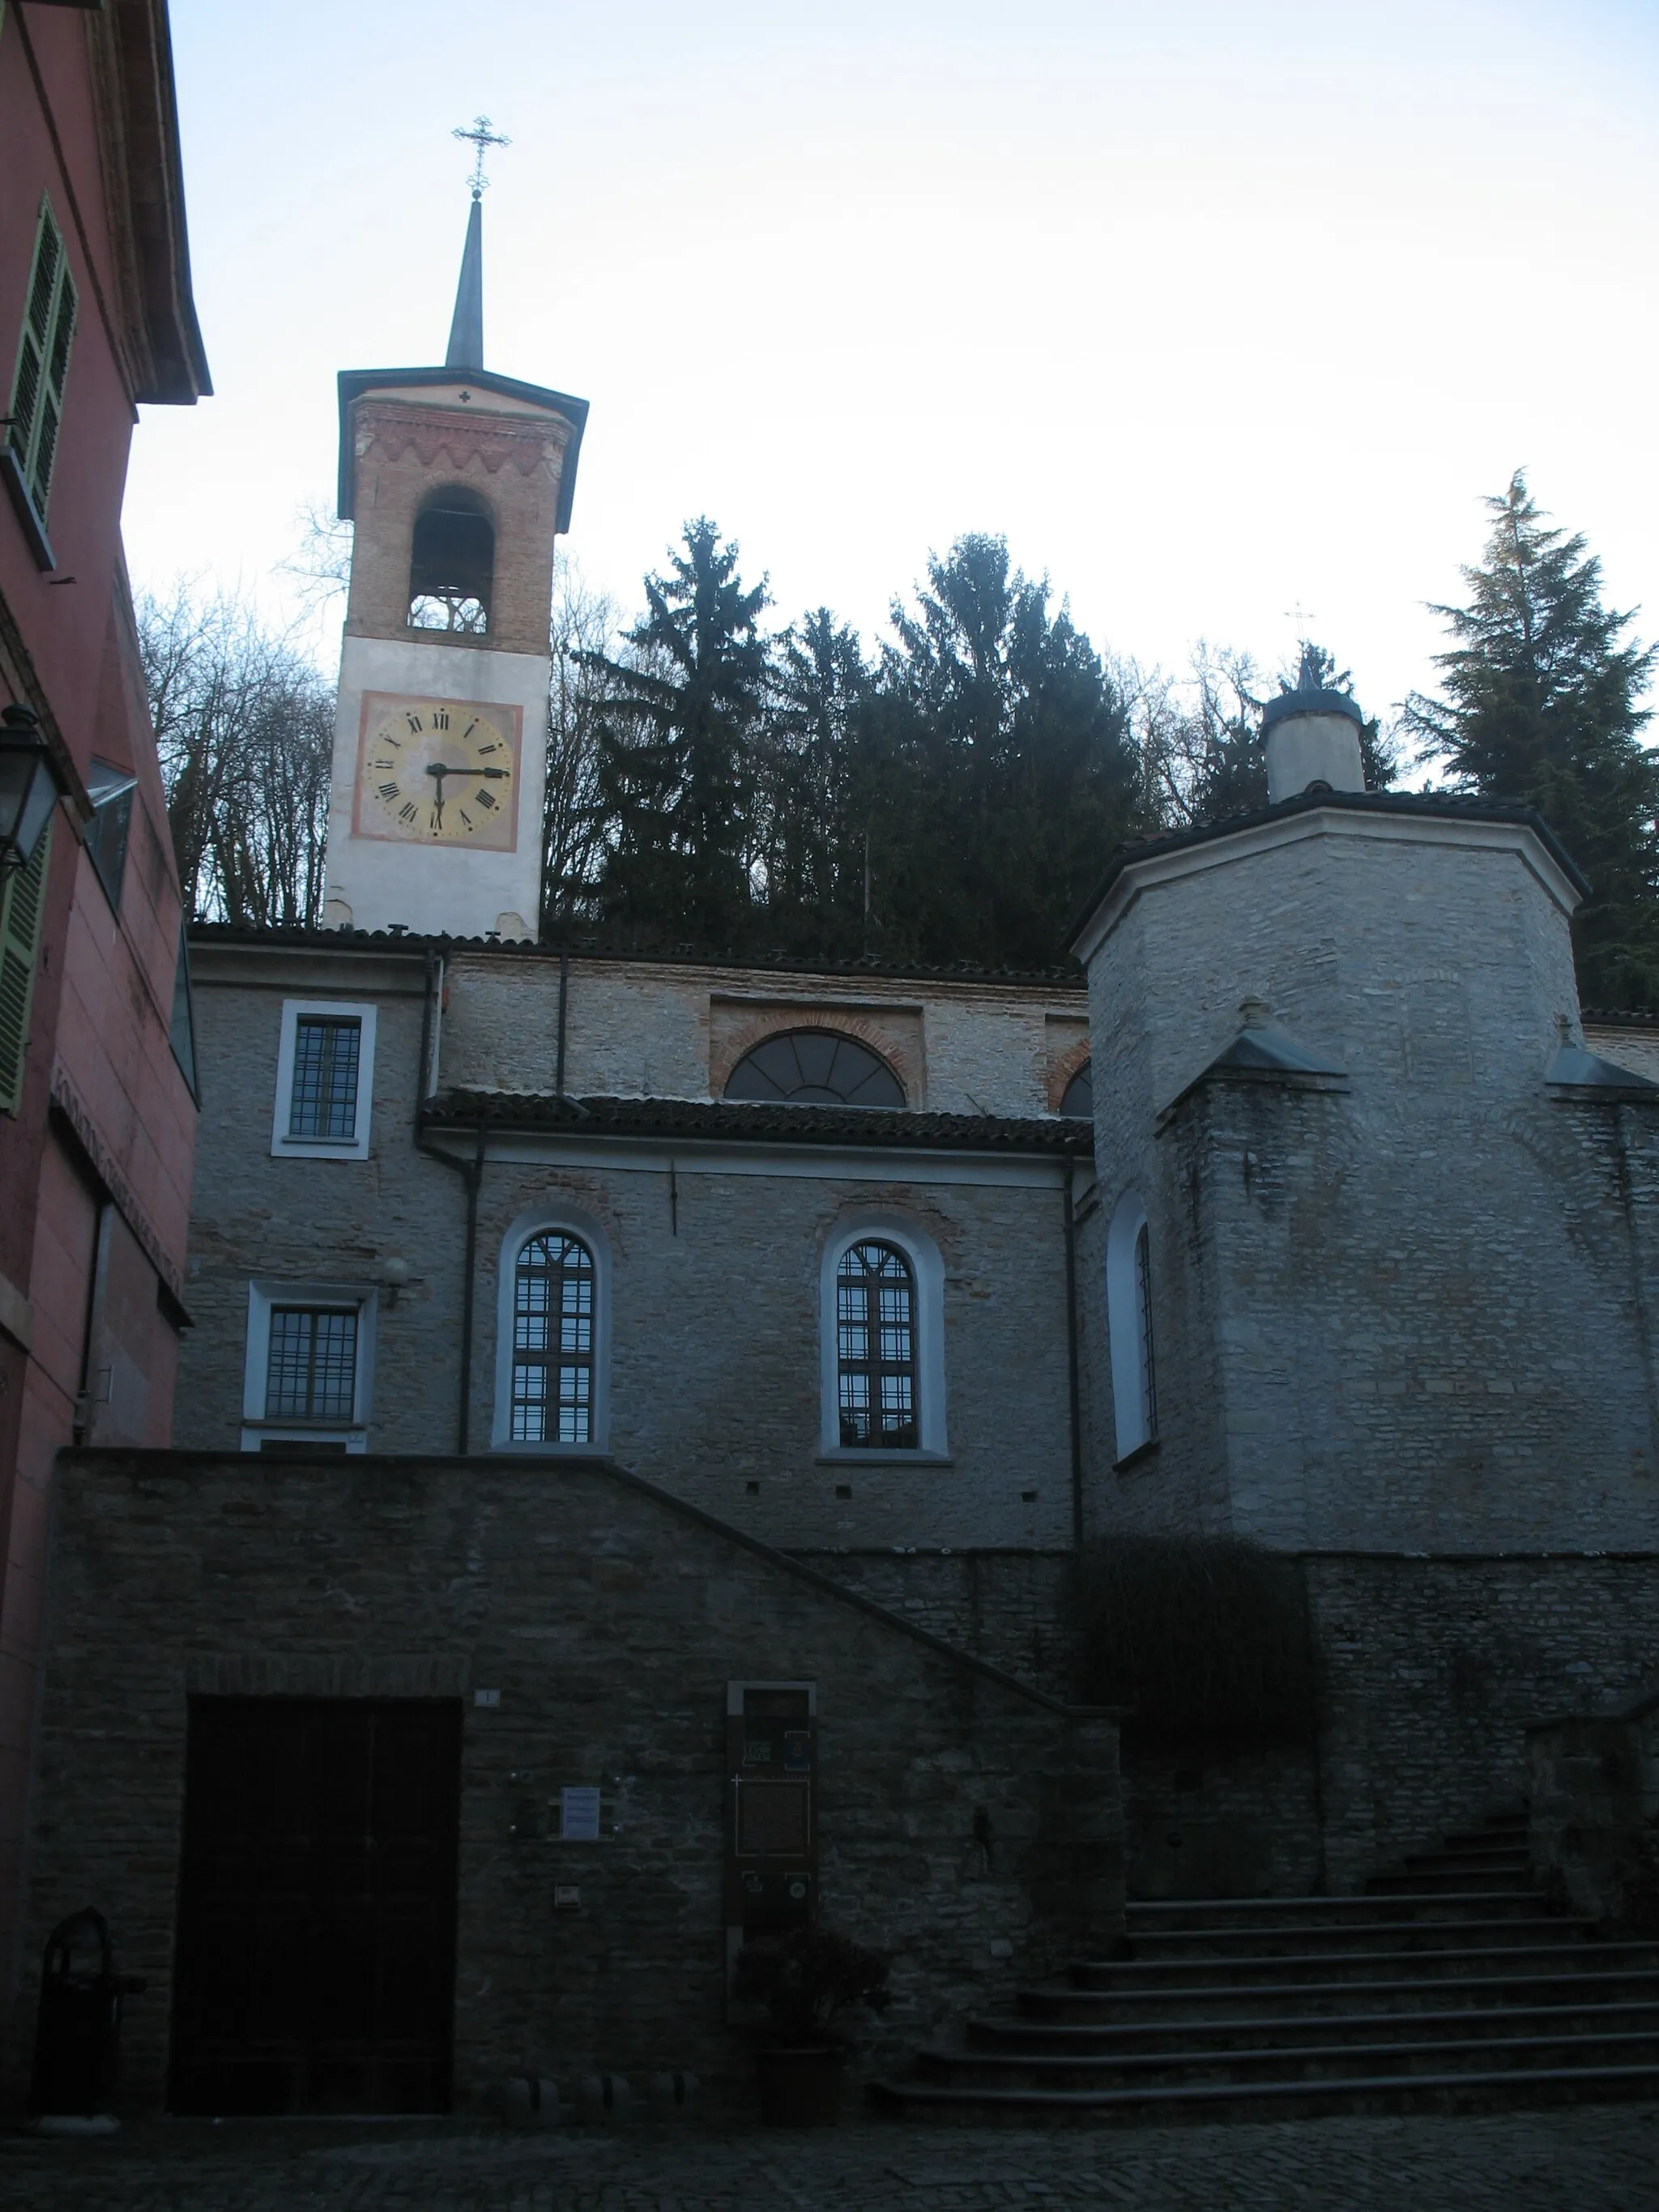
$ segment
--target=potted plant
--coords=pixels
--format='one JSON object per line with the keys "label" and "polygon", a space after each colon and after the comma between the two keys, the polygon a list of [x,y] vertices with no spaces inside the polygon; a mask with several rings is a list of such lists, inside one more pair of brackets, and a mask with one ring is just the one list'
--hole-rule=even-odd
{"label": "potted plant", "polygon": [[758,1938],[743,1946],[735,1961],[732,1987],[735,1996],[764,2004],[766,2019],[757,2060],[763,2118],[768,2124],[790,2126],[831,2125],[837,2120],[847,2024],[840,2016],[858,2003],[879,2013],[889,2002],[888,1958],[830,1929],[807,1923],[780,1936]]}

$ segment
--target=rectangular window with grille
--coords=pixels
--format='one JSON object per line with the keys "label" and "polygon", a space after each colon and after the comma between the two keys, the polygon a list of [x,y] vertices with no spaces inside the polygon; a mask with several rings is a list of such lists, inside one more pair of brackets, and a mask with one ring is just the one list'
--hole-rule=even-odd
{"label": "rectangular window with grille", "polygon": [[267,1420],[353,1420],[355,1410],[359,1316],[356,1309],[323,1309],[273,1306],[270,1310],[264,1413]]}
{"label": "rectangular window with grille", "polygon": [[10,401],[6,449],[15,482],[21,483],[41,528],[46,521],[63,415],[64,392],[76,315],[76,292],[60,231],[48,201],[43,196]]}
{"label": "rectangular window with grille", "polygon": [[356,1017],[331,1018],[300,1016],[295,1022],[293,1071],[288,1133],[289,1139],[348,1142],[356,1135],[362,1024]]}

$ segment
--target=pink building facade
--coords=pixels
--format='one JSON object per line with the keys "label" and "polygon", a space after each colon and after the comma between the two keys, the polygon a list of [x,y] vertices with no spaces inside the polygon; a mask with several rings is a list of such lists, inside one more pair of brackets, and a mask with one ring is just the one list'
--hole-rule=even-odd
{"label": "pink building facade", "polygon": [[53,1461],[71,1442],[161,1446],[170,1441],[197,1104],[179,890],[118,532],[125,471],[137,403],[190,404],[210,389],[191,296],[166,0],[108,0],[99,9],[15,1],[0,10],[0,371],[7,380],[0,462],[0,711],[27,710],[46,740],[63,795],[28,864],[0,875],[0,1974],[8,1988],[27,1967],[13,1942],[37,1675]]}

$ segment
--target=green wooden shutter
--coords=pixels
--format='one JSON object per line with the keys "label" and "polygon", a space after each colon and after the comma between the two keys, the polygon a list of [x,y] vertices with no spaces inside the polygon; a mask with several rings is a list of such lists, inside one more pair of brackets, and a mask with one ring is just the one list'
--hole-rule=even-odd
{"label": "green wooden shutter", "polygon": [[43,198],[12,397],[9,439],[37,513],[45,522],[62,417],[64,388],[76,313],[76,293],[60,234],[48,204]]}
{"label": "green wooden shutter", "polygon": [[48,823],[27,866],[5,871],[0,892],[0,1111],[15,1114],[21,1105],[33,983],[45,902],[44,894],[52,837],[52,824]]}

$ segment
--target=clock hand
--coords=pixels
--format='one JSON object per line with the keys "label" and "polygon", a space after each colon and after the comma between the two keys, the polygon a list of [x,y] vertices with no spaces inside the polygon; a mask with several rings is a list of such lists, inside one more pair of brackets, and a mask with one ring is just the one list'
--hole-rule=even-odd
{"label": "clock hand", "polygon": [[443,799],[443,778],[457,772],[452,768],[441,763],[427,763],[426,772],[435,779],[436,787],[434,804],[434,829],[441,830],[442,826]]}
{"label": "clock hand", "polygon": [[511,772],[506,769],[485,766],[472,771],[478,777],[499,780],[507,778]]}

